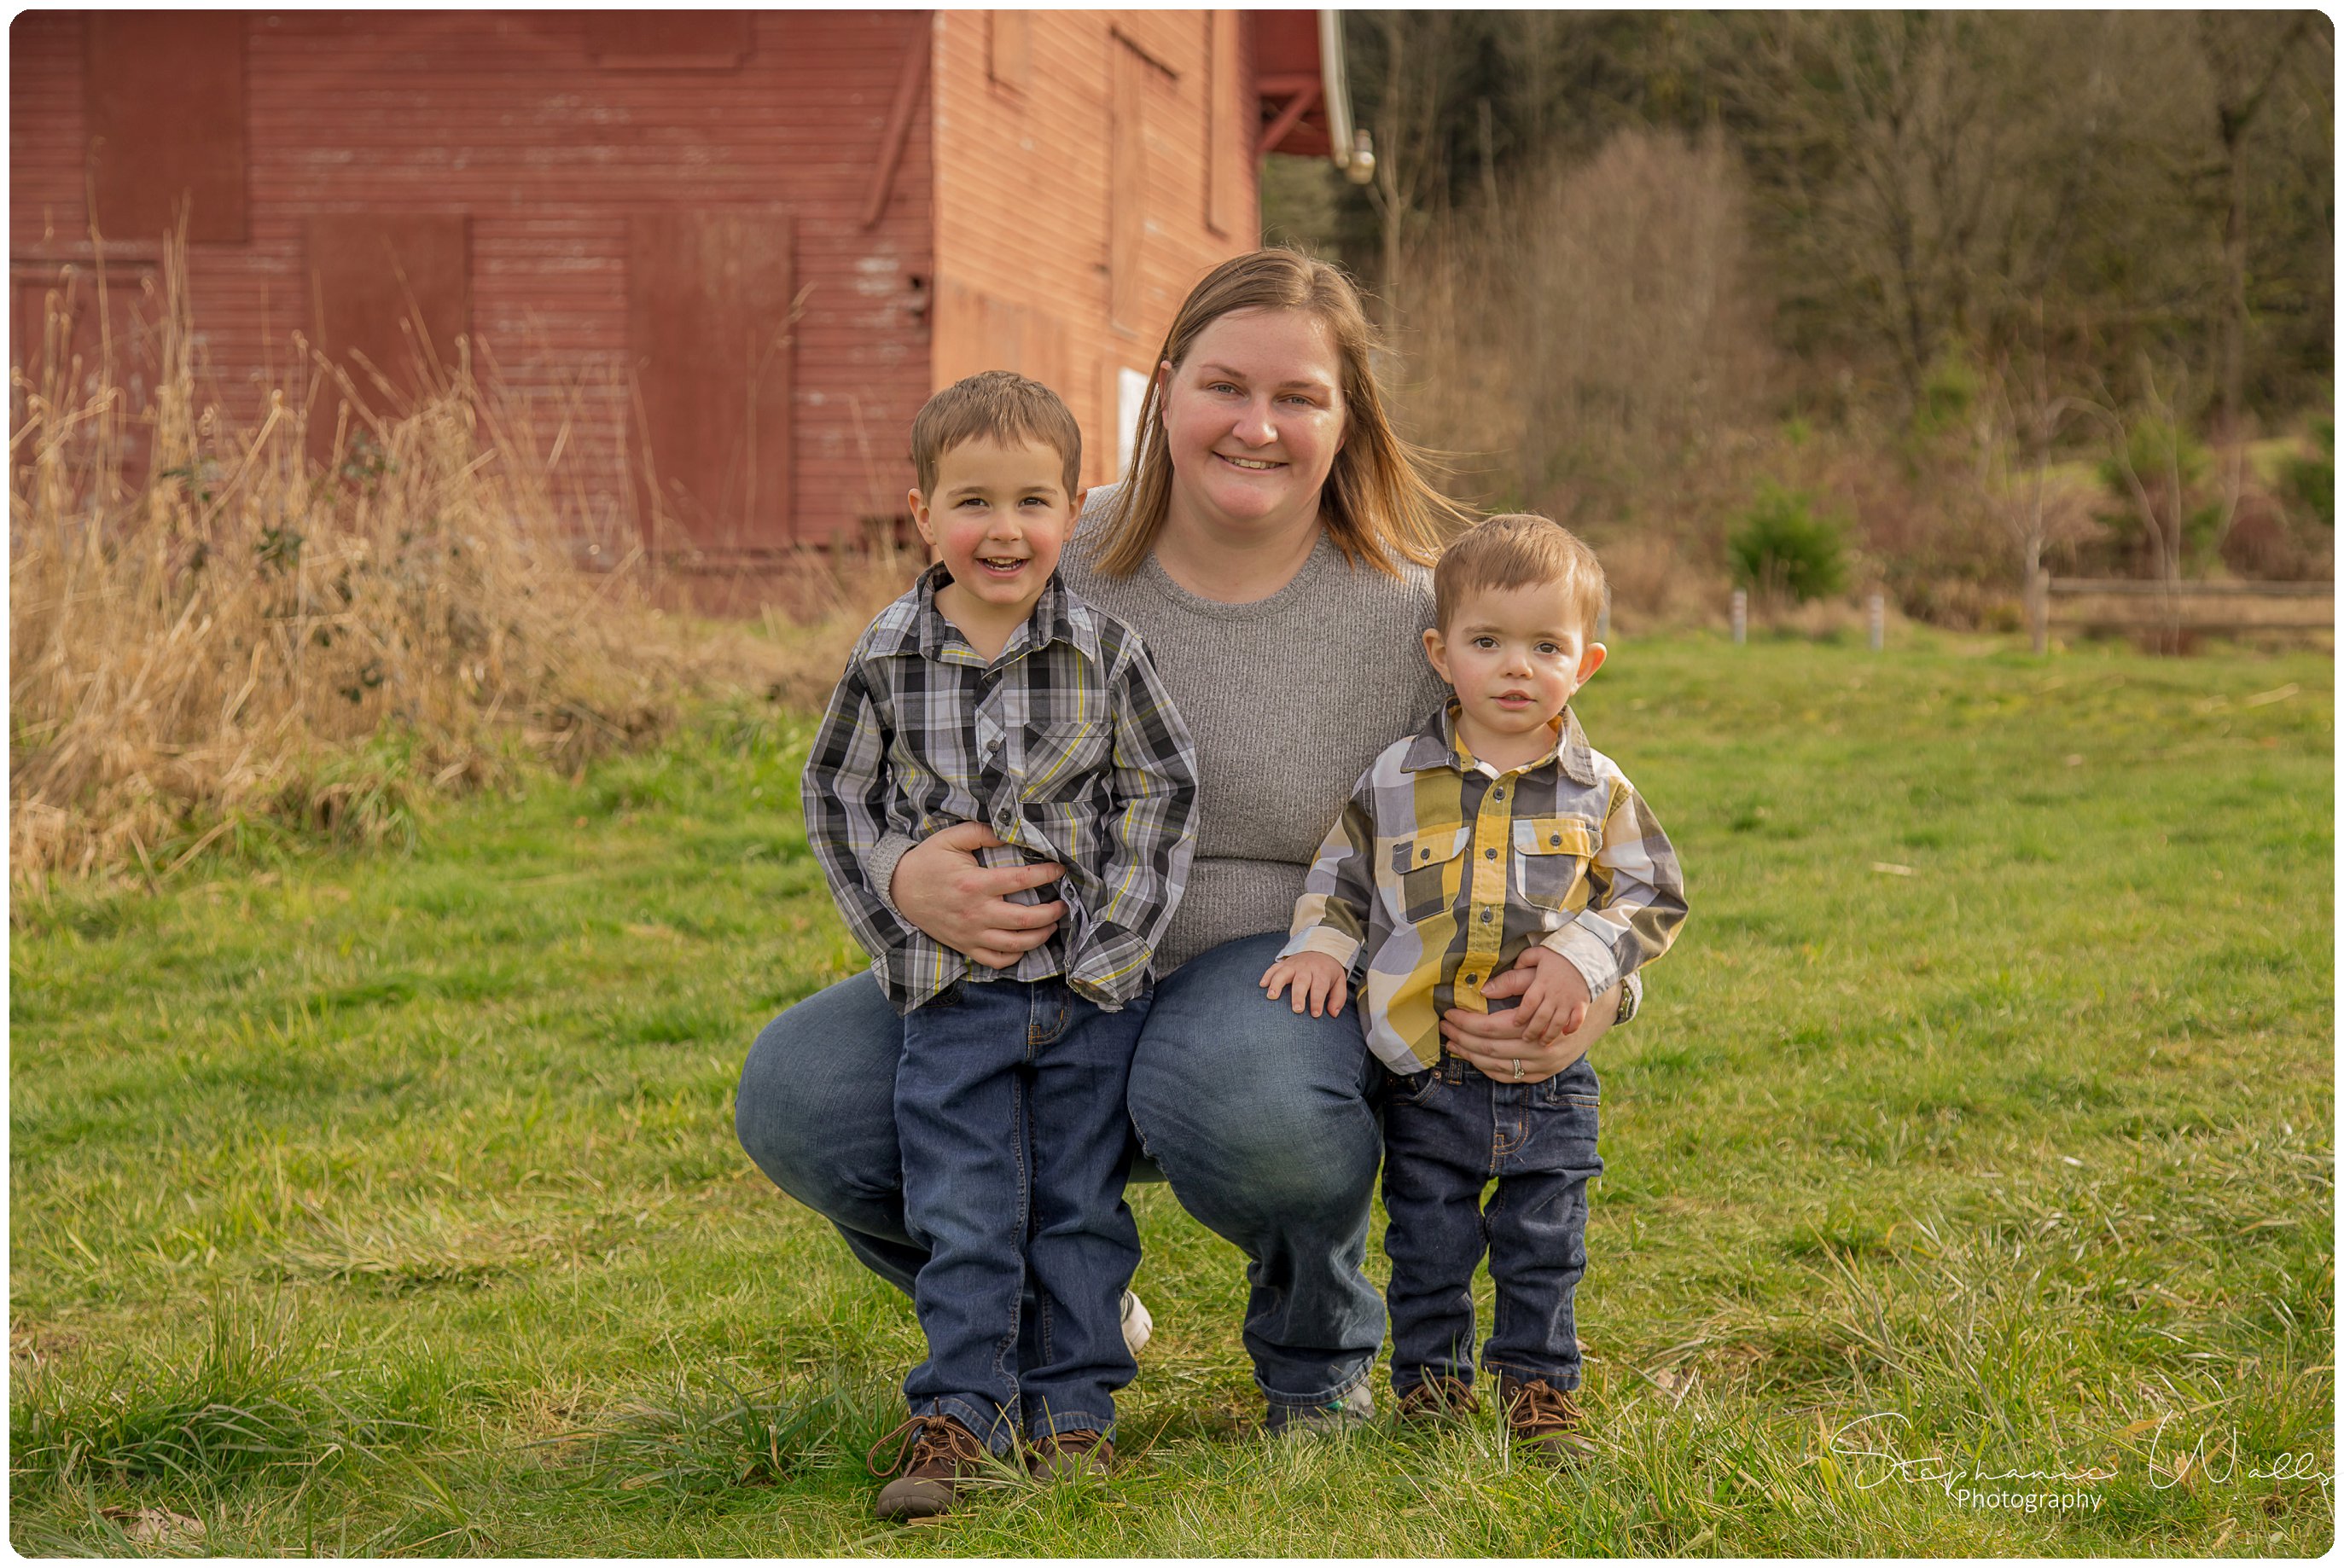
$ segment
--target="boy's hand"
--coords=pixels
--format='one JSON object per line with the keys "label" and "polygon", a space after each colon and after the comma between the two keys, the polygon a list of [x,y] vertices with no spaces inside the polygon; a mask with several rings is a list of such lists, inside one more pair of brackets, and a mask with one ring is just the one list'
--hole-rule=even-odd
{"label": "boy's hand", "polygon": [[[1539,1082],[1569,1068],[1609,1030],[1620,1001],[1620,987],[1613,986],[1586,1010],[1581,1028],[1545,1042],[1529,1035],[1527,1010],[1523,1006],[1481,1013],[1454,1007],[1441,1015],[1440,1030],[1445,1045],[1490,1077],[1503,1081]],[[1512,968],[1500,972],[1483,986],[1483,996],[1492,1001],[1523,995],[1548,964],[1570,967],[1567,960],[1545,948],[1532,946]]]}
{"label": "boy's hand", "polygon": [[1515,968],[1533,970],[1529,987],[1521,999],[1518,1010],[1523,1015],[1523,1037],[1543,1047],[1577,1032],[1585,1020],[1591,1000],[1584,979],[1575,965],[1543,947],[1533,946],[1518,960]]}
{"label": "boy's hand", "polygon": [[1332,958],[1323,953],[1307,951],[1276,960],[1264,974],[1260,982],[1270,1000],[1277,1000],[1290,983],[1293,989],[1292,1010],[1299,1015],[1307,1006],[1311,1016],[1340,1016],[1348,992],[1348,971]]}

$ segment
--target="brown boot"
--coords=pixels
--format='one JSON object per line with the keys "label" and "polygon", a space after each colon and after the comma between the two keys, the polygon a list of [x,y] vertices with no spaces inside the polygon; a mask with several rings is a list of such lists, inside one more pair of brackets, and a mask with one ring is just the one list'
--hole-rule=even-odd
{"label": "brown boot", "polygon": [[1544,1379],[1521,1380],[1500,1374],[1500,1396],[1512,1442],[1532,1453],[1556,1462],[1591,1452],[1592,1446],[1583,1434],[1584,1417],[1571,1392],[1559,1389]]}
{"label": "brown boot", "polygon": [[[920,1520],[949,1513],[962,1486],[979,1473],[988,1456],[983,1442],[961,1422],[947,1414],[912,1416],[874,1445],[866,1460],[873,1474],[885,1476],[903,1471],[883,1489],[874,1505],[878,1517],[888,1520]],[[895,1454],[883,1466],[878,1460],[880,1451],[895,1444]]]}
{"label": "brown boot", "polygon": [[1470,1383],[1452,1376],[1437,1375],[1425,1378],[1401,1394],[1399,1404],[1399,1421],[1411,1423],[1477,1412],[1480,1405],[1477,1395]]}
{"label": "brown boot", "polygon": [[1077,1429],[1043,1436],[1033,1445],[1028,1461],[1035,1478],[1046,1482],[1070,1481],[1085,1475],[1106,1475],[1113,1461],[1113,1442],[1091,1429]]}

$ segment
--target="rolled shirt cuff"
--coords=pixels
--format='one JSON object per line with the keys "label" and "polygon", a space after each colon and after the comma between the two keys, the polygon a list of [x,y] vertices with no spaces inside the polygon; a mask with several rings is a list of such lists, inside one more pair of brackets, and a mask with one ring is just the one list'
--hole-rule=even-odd
{"label": "rolled shirt cuff", "polygon": [[1070,990],[1107,1011],[1120,1010],[1124,1004],[1140,994],[1149,983],[1152,951],[1139,935],[1112,922],[1102,921],[1080,932],[1067,946],[1066,980]]}
{"label": "rolled shirt cuff", "polygon": [[1574,924],[1550,933],[1541,939],[1541,944],[1571,962],[1582,977],[1591,1000],[1601,996],[1622,980],[1618,964],[1610,947],[1584,928]]}
{"label": "rolled shirt cuff", "polygon": [[1321,924],[1313,926],[1290,940],[1278,955],[1281,959],[1296,956],[1304,952],[1316,952],[1332,958],[1348,971],[1352,968],[1363,944],[1359,940]]}

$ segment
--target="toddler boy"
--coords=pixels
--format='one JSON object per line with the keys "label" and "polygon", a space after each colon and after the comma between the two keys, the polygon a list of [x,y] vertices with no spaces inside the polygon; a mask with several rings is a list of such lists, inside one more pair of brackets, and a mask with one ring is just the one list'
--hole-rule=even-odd
{"label": "toddler boy", "polygon": [[[1122,1195],[1128,1171],[1127,1085],[1133,1044],[1148,1009],[1153,951],[1179,899],[1193,849],[1197,770],[1191,740],[1136,633],[1069,594],[1054,570],[1082,506],[1079,427],[1058,397],[1035,381],[997,370],[969,377],[931,397],[913,424],[914,518],[941,558],[864,631],[830,703],[802,781],[808,837],[839,907],[904,1025],[894,1102],[903,1156],[906,1231],[930,1253],[914,1291],[929,1355],[905,1380],[906,1421],[877,1503],[882,1518],[923,1518],[948,1513],[963,1483],[1026,1438],[1035,1469],[1056,1477],[1105,1470],[1113,1454],[1114,1392],[1137,1372],[1119,1325],[1121,1298],[1138,1261],[1137,1231]],[[986,865],[1056,864],[1066,911],[1053,940],[996,970],[948,949],[899,916],[889,892],[894,866],[908,848],[956,823],[983,824],[1000,842],[978,853]],[[1020,1319],[1029,1277],[1034,1311]]]}
{"label": "toddler boy", "polygon": [[1490,1011],[1480,988],[1502,969],[1527,964],[1536,970],[1520,1002],[1527,1040],[1542,1047],[1581,1031],[1590,1002],[1667,949],[1686,911],[1680,865],[1659,825],[1618,766],[1589,747],[1568,702],[1607,657],[1593,635],[1605,586],[1594,554],[1563,528],[1542,518],[1504,515],[1481,522],[1450,547],[1435,570],[1436,627],[1424,634],[1428,658],[1456,696],[1420,733],[1389,747],[1363,776],[1308,874],[1288,945],[1262,980],[1272,999],[1292,985],[1296,1009],[1341,1010],[1353,969],[1364,964],[1362,1028],[1387,1072],[1384,1175],[1394,1382],[1404,1419],[1474,1410],[1472,1274],[1486,1245],[1496,1291],[1495,1328],[1482,1352],[1515,1439],[1556,1456],[1581,1443],[1573,1291],[1585,1268],[1586,1184],[1598,1172],[1598,1080],[1583,1054],[1553,1075],[1527,1081],[1521,1060],[1495,1079],[1444,1048],[1438,1020],[1450,1008]]}

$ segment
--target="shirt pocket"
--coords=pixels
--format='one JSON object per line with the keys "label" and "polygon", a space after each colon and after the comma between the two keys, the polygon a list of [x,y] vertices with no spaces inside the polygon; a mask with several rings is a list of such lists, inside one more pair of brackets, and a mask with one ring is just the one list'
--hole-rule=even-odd
{"label": "shirt pocket", "polygon": [[1027,726],[1025,733],[1021,780],[1021,798],[1034,802],[1072,802],[1083,797],[1112,759],[1113,725],[1104,717],[1093,719],[1068,720]]}
{"label": "shirt pocket", "polygon": [[1471,840],[1470,826],[1422,829],[1408,837],[1378,839],[1376,849],[1378,887],[1394,920],[1411,925],[1454,907],[1460,887],[1462,859]]}
{"label": "shirt pocket", "polygon": [[1599,837],[1595,825],[1581,817],[1541,816],[1517,819],[1513,824],[1513,870],[1516,894],[1526,907],[1559,913],[1574,912],[1587,902],[1584,871],[1596,851]]}

